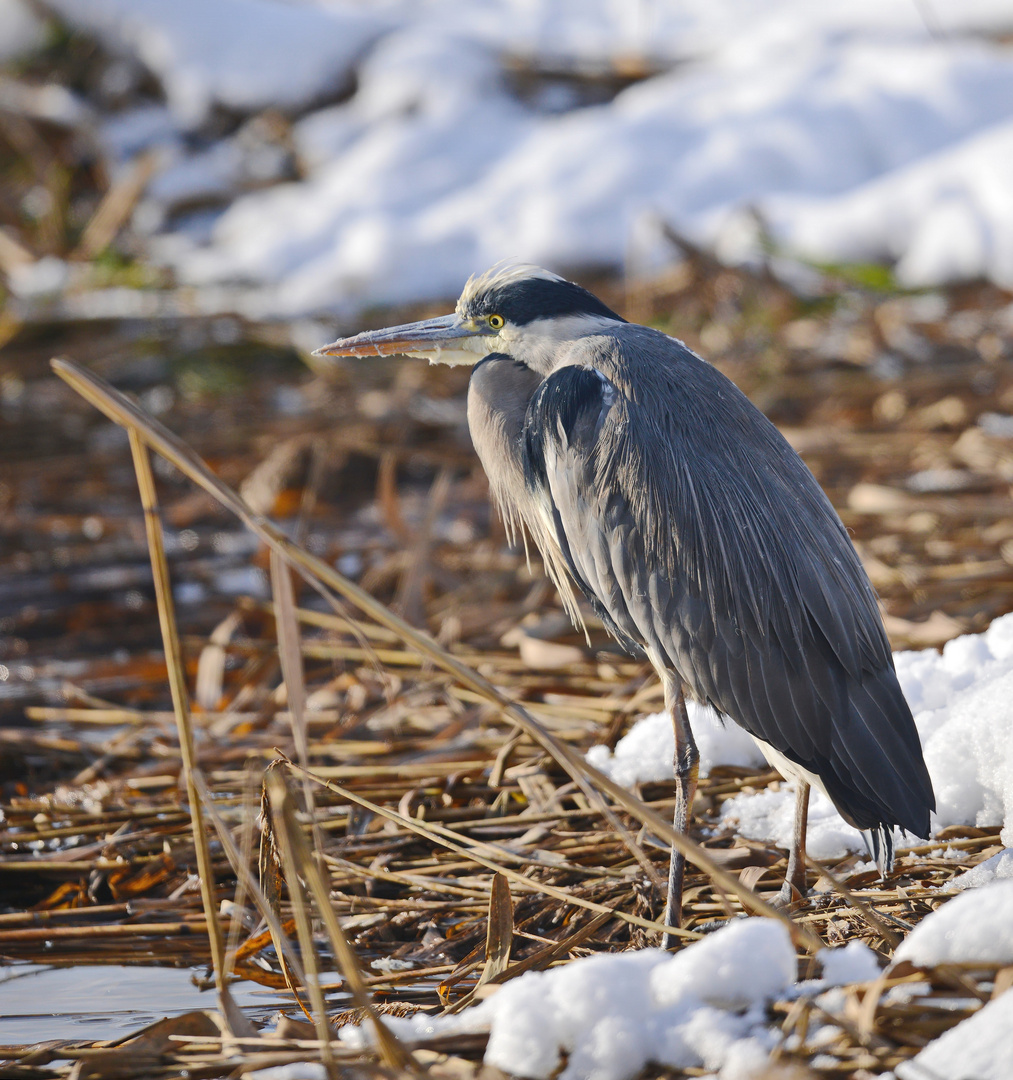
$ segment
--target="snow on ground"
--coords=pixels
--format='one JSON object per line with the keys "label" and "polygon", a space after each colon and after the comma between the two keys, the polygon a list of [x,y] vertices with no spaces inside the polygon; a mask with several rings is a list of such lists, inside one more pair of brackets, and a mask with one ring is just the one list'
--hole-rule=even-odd
{"label": "snow on ground", "polygon": [[[617,743],[614,753],[601,744],[590,749],[586,759],[617,783],[630,787],[635,783],[668,780],[673,776],[674,737],[671,718],[662,711],[643,718]],[[757,767],[763,764],[764,759],[753,739],[736,724],[722,720],[712,709],[688,702],[688,714],[700,754],[700,776],[707,776],[714,764]]]}
{"label": "snow on ground", "polygon": [[[384,1017],[396,1035],[407,1042],[465,1033],[489,1032],[485,1061],[508,1074],[540,1080],[629,1080],[650,1063],[679,1069],[702,1068],[721,1080],[744,1080],[764,1074],[772,1048],[782,1040],[780,1026],[770,1024],[765,1007],[774,998],[825,995],[836,986],[870,982],[880,974],[880,964],[872,950],[858,941],[817,954],[823,977],[796,984],[796,954],[784,925],[770,919],[737,919],[673,955],[657,949],[584,957],[559,968],[527,973],[507,983],[481,1003],[449,1016]],[[255,1072],[256,1080],[313,1080],[324,1075],[321,1066],[296,1065]],[[338,1037],[356,1049],[369,1043],[370,1027],[345,1026]]]}
{"label": "snow on ground", "polygon": [[[741,918],[673,955],[655,949],[583,958],[559,968],[520,976],[478,1005],[451,1017],[388,1019],[397,1034],[407,1040],[465,1032],[490,1032],[485,1061],[513,1075],[535,1078],[629,1080],[648,1063],[705,1069],[720,1080],[741,1080],[762,1075],[781,1030],[766,1019],[764,1004],[776,996],[813,996],[834,1014],[835,987],[873,981],[880,973],[880,959],[860,941],[818,953],[823,978],[796,985],[794,951],[782,923]],[[1013,617],[998,618],[985,633],[957,638],[942,650],[896,654],[899,675],[915,715],[939,799],[935,824],[993,825],[1013,821]],[[896,950],[894,959],[928,967],[943,963],[1013,964],[1013,859],[1006,850],[955,880],[957,893],[919,923]],[[897,1071],[898,1080],[1005,1078],[1012,1050],[1013,993],[1006,993],[929,1045]],[[628,784],[666,777],[671,759],[671,728],[663,713],[641,720],[610,754],[606,747],[593,748],[589,759],[618,781]],[[729,802],[725,818],[750,835],[788,844],[792,795],[784,790],[739,796]],[[758,754],[733,725],[722,726],[712,713],[694,707],[691,718],[704,749],[704,770],[720,763],[757,764]],[[819,857],[830,857],[861,846],[859,835],[814,798],[809,847]],[[257,1074],[260,1080],[302,1080],[311,1074],[304,1065],[294,1072],[270,1070]],[[344,1027],[340,1037],[356,1046],[369,1037],[368,1030]]]}
{"label": "snow on ground", "polygon": [[[895,259],[901,280],[919,285],[984,274],[1013,285],[1013,211],[1006,195],[1013,178],[1013,51],[1001,40],[1013,27],[1013,11],[1005,0],[857,0],[814,5],[803,0],[639,0],[490,0],[480,5],[458,0],[309,0],[299,4],[260,0],[46,0],[51,8],[157,78],[167,101],[106,117],[101,133],[113,164],[156,148],[164,165],[134,217],[153,254],[202,287],[244,285],[254,314],[292,315],[455,295],[468,275],[508,256],[562,268],[600,264],[642,270],[673,256],[653,222],[665,221],[730,261],[755,258],[759,250],[756,210],[781,246],[821,261]],[[588,104],[572,81],[546,76],[533,92],[519,95],[510,80],[509,54],[536,57],[543,66],[594,68],[637,61],[647,76],[603,103]],[[245,118],[278,107],[295,119],[290,142],[247,123],[210,145],[192,132],[218,109]],[[216,201],[218,209],[191,210],[201,199]],[[300,178],[291,180],[293,148]]]}
{"label": "snow on ground", "polygon": [[[540,1080],[625,1080],[638,1074],[649,1061],[678,1068],[704,1067],[729,1080],[750,1077],[765,1066],[779,1033],[766,1025],[765,1004],[795,984],[795,952],[784,925],[772,920],[742,918],[673,955],[658,949],[586,957],[547,971],[526,973],[507,983],[483,1003],[451,1016],[384,1017],[396,1035],[408,1041],[440,1035],[489,1031],[485,1062],[513,1075]],[[297,1071],[266,1070],[253,1074],[260,1080],[292,1080],[320,1074],[303,1066]],[[362,1046],[371,1034],[367,1028],[345,1026],[338,1036],[353,1046]]]}
{"label": "snow on ground", "polygon": [[174,115],[184,129],[204,122],[214,105],[244,113],[271,107],[294,108],[307,105],[337,89],[351,76],[353,61],[389,26],[387,19],[373,14],[373,6],[290,4],[267,0],[158,0],[47,0],[47,5],[72,25],[98,36],[111,50],[137,60],[159,79]]}
{"label": "snow on ground", "polygon": [[930,967],[938,964],[983,962],[1000,965],[1013,964],[1013,881],[996,881],[981,888],[964,891],[938,908],[917,925],[897,948],[894,955],[896,961],[906,960],[919,967]]}
{"label": "snow on ground", "polygon": [[[723,823],[733,828],[743,836],[753,839],[765,839],[787,850],[791,845],[793,833],[794,788],[783,784],[780,791],[765,790],[754,794],[741,794],[727,801],[723,810]],[[811,793],[807,831],[807,853],[817,860],[830,860],[842,857],[849,852],[865,852],[866,845],[861,833],[843,820],[827,797],[820,791],[814,789]]]}
{"label": "snow on ground", "polygon": [[1013,848],[1007,848],[959,875],[946,884],[945,891],[961,891],[980,887],[994,882],[1013,879]]}
{"label": "snow on ground", "polygon": [[873,950],[860,941],[852,941],[842,947],[821,949],[817,955],[822,967],[822,983],[831,986],[838,986],[871,981],[880,975],[880,964]]}
{"label": "snow on ground", "polygon": [[[940,654],[934,649],[894,654],[898,675],[914,714],[937,799],[933,830],[956,824],[983,826],[1004,825],[1003,843],[1013,844],[1013,661],[1013,614],[997,619],[984,634],[962,636],[947,643]],[[625,786],[670,776],[673,747],[671,725],[663,713],[641,719],[610,753],[606,747],[595,747],[587,754],[591,763]],[[786,784],[779,790],[737,795],[725,803],[722,820],[744,836],[790,846],[794,795]],[[752,765],[764,760],[750,740],[732,722],[723,727],[712,713],[698,708],[690,717],[695,731],[699,733],[703,776],[715,764]],[[810,854],[819,859],[830,859],[865,848],[860,834],[843,821],[823,793],[813,791],[808,828]],[[976,868],[982,882],[1010,876],[1013,861],[1007,860],[990,869]]]}
{"label": "snow on ground", "polygon": [[1013,282],[1013,204],[1007,195],[1013,187],[1013,122],[1003,122],[840,195],[817,199],[773,200],[766,205],[771,226],[782,243],[791,250],[820,259],[830,252],[840,261],[865,260],[896,261],[895,275],[902,286],[917,287],[984,276],[1009,287]]}
{"label": "snow on ground", "polygon": [[1007,1080],[1013,1055],[1013,993],[1007,992],[988,1003],[979,1011],[933,1041],[911,1060],[898,1066],[895,1073],[900,1080]]}

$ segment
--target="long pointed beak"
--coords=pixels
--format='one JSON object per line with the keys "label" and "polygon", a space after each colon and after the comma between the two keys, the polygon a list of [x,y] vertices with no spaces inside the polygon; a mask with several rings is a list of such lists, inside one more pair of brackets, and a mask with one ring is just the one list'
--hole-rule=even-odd
{"label": "long pointed beak", "polygon": [[314,351],[313,356],[383,356],[399,354],[418,357],[449,364],[475,363],[485,352],[475,341],[465,345],[465,340],[477,338],[489,332],[466,324],[457,313],[412,323],[363,333],[333,342]]}

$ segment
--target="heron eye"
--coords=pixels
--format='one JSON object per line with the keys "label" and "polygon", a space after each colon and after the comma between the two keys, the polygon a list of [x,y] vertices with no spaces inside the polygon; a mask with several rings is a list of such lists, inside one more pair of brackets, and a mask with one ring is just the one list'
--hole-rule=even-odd
{"label": "heron eye", "polygon": [[505,324],[504,318],[498,314],[493,314],[488,316],[488,323],[491,328],[495,330],[501,329]]}

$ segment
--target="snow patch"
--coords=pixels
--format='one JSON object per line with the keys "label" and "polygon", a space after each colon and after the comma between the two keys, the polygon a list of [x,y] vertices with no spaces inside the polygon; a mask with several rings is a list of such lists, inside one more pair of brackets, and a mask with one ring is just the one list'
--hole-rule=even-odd
{"label": "snow patch", "polygon": [[1008,992],[985,1004],[982,1009],[933,1041],[912,1059],[897,1066],[896,1073],[898,1080],[937,1080],[944,1077],[948,1080],[1007,1080],[1013,1060],[1013,993]]}
{"label": "snow patch", "polygon": [[842,947],[821,949],[816,956],[823,967],[823,983],[832,986],[840,986],[874,980],[880,973],[880,963],[873,950],[858,940],[850,942]]}
{"label": "snow patch", "polygon": [[[783,784],[778,791],[766,790],[752,794],[742,793],[726,801],[722,811],[721,823],[733,828],[743,836],[752,839],[765,839],[783,848],[790,848],[792,842],[795,795],[792,785]],[[865,850],[865,844],[860,832],[844,822],[828,798],[815,787],[811,791],[807,830],[807,853],[817,860],[831,860],[841,858],[850,852]]]}
{"label": "snow patch", "polygon": [[943,963],[983,962],[1004,965],[1013,963],[1013,881],[998,881],[984,887],[963,892],[943,904],[918,924],[896,950],[895,961],[906,960],[917,966],[928,967]]}
{"label": "snow patch", "polygon": [[263,0],[175,0],[171,5],[159,0],[50,0],[49,4],[70,26],[97,35],[109,46],[140,61],[161,81],[170,105],[179,122],[188,128],[202,123],[215,105],[243,113],[271,107],[291,109],[305,106],[340,87],[351,75],[353,60],[390,24],[358,5],[287,4]]}
{"label": "snow patch", "polygon": [[998,881],[1013,879],[1013,848],[1007,848],[954,878],[939,891],[961,891],[972,888],[977,888]]}
{"label": "snow patch", "polygon": [[[587,957],[549,971],[527,973],[511,981],[479,1005],[449,1017],[385,1018],[399,1037],[410,1040],[465,1031],[490,1031],[485,1061],[510,1074],[541,1080],[557,1075],[563,1080],[625,1080],[638,1074],[649,1061],[675,1068],[704,1067],[732,1080],[765,1065],[777,1036],[765,1026],[764,1004],[794,983],[796,960],[787,929],[777,921],[753,918],[737,920],[673,955],[657,949]],[[371,1036],[365,1028],[342,1027],[338,1037],[358,1047]]]}
{"label": "snow patch", "polygon": [[[587,760],[617,783],[631,788],[635,783],[669,780],[673,775],[674,735],[671,718],[667,713],[661,712],[642,718],[618,742],[613,753],[604,745],[592,747],[587,754]],[[734,722],[721,720],[712,709],[690,702],[688,708],[690,721],[700,754],[700,777],[706,777],[714,765],[730,765],[746,767],[760,767],[764,761],[763,755],[751,737]]]}

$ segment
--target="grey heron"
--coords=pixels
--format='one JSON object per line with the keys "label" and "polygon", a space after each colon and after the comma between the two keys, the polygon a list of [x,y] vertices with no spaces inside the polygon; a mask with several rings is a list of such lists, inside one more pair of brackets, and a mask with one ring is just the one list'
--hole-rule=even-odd
{"label": "grey heron", "polygon": [[[824,790],[844,819],[862,831],[882,874],[892,865],[894,826],[925,838],[935,800],[911,711],[901,691],[873,589],[843,524],[812,474],[776,428],[729,379],[675,338],[626,321],[584,288],[538,267],[509,265],[470,279],[451,315],[343,338],[316,351],[320,356],[409,355],[443,363],[473,365],[468,394],[468,426],[509,534],[527,529],[573,621],[579,625],[578,591],[625,650],[648,658],[661,679],[675,734],[676,829],[686,831],[697,782],[699,757],[687,715],[687,694],[743,726],[775,768],[796,784],[795,825],[781,902],[806,894],[805,840],[810,784]],[[684,860],[672,852],[666,923],[680,925]]]}

